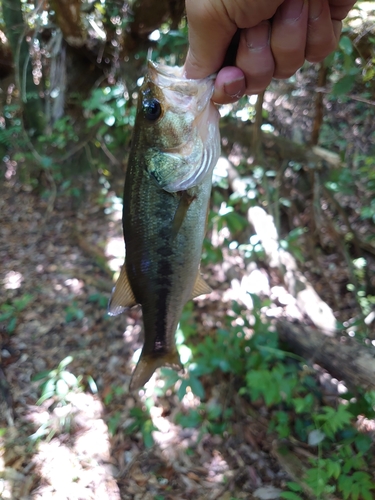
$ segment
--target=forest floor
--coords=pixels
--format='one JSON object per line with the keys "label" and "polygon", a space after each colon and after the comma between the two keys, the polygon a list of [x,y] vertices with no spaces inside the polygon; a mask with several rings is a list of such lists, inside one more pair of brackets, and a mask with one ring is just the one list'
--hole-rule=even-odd
{"label": "forest floor", "polygon": [[[112,272],[121,266],[124,255],[120,210],[113,191],[107,192],[104,201],[94,180],[89,180],[79,203],[65,196],[44,199],[11,177],[0,186],[0,259],[1,313],[11,313],[0,324],[1,363],[0,386],[2,403],[0,415],[0,438],[4,442],[0,452],[0,498],[16,500],[83,499],[190,500],[277,499],[290,477],[281,465],[274,448],[276,435],[268,431],[267,409],[238,396],[233,379],[223,374],[217,377],[206,376],[203,381],[207,403],[218,401],[234,410],[229,431],[216,435],[177,425],[174,418],[181,409],[187,413],[200,402],[190,391],[181,401],[171,389],[159,396],[157,390],[164,383],[160,375],[154,376],[147,390],[132,395],[127,390],[134,364],[133,355],[141,346],[141,316],[138,310],[116,317],[107,317],[106,306],[113,284]],[[208,335],[220,316],[227,314],[232,299],[246,304],[248,294],[241,289],[241,281],[247,270],[234,251],[221,266],[211,266],[208,282],[215,291],[203,299],[195,300],[193,310],[199,324],[198,336]],[[74,375],[65,404],[56,404],[56,394],[37,405],[41,394],[40,381],[32,381],[34,377],[42,372],[55,370],[68,355],[73,358],[66,369]],[[147,448],[141,432],[125,433],[126,427],[135,421],[131,409],[145,407],[150,398],[153,402],[150,412],[153,424],[157,430],[153,432],[154,444]],[[341,257],[329,257],[338,264],[327,268],[326,279],[332,283],[347,281]],[[304,129],[296,116],[306,120],[301,107],[297,111],[281,104],[280,121],[294,122],[297,129]],[[341,312],[351,317],[356,306],[350,295],[340,295]],[[271,292],[282,285],[275,273],[265,271]],[[321,286],[322,297],[334,307],[330,291]],[[366,134],[358,134],[356,145],[360,144]]]}
{"label": "forest floor", "polygon": [[[5,469],[2,497],[16,500],[62,498],[77,499],[153,499],[157,498],[206,499],[253,498],[277,498],[287,477],[271,453],[273,436],[267,433],[267,420],[258,409],[244,406],[244,401],[230,396],[236,417],[229,437],[204,435],[198,440],[198,430],[183,428],[173,423],[175,414],[182,404],[187,409],[197,405],[194,397],[179,401],[175,393],[158,399],[152,418],[158,431],[154,433],[155,445],[149,449],[145,448],[140,433],[125,435],[124,429],[131,419],[129,412],[139,401],[139,396],[126,393],[133,364],[133,352],[140,347],[140,312],[113,318],[106,315],[106,304],[112,283],[107,273],[98,262],[98,254],[120,262],[123,245],[121,223],[118,217],[104,214],[94,198],[75,208],[63,197],[57,199],[52,211],[48,213],[48,203],[19,185],[8,182],[1,187],[0,199],[1,275],[4,302],[12,303],[27,296],[28,302],[16,315],[17,321],[14,334],[8,336],[4,322],[1,334],[4,372],[10,390],[15,420],[4,411],[0,418],[0,427],[8,427],[5,439],[5,451],[1,458]],[[85,391],[76,391],[65,406],[53,408],[53,397],[36,406],[41,393],[38,382],[30,381],[37,373],[56,368],[67,355],[74,358],[68,368],[76,377],[82,376]],[[232,390],[230,380],[206,380],[210,399],[228,397]],[[113,415],[121,422],[112,436],[107,429]],[[205,309],[214,313],[219,302],[221,291]],[[93,394],[87,381],[90,376],[95,382],[98,392]],[[141,399],[145,402],[146,395],[141,390]]]}

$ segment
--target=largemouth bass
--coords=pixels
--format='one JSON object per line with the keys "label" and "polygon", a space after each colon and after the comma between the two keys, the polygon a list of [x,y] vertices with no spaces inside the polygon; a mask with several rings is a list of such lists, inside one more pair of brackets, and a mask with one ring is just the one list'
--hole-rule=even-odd
{"label": "largemouth bass", "polygon": [[183,77],[182,68],[159,65],[149,62],[148,72],[140,89],[132,142],[125,182],[123,206],[123,227],[126,251],[125,261],[109,303],[109,314],[116,315],[138,303],[142,306],[144,329],[144,345],[130,385],[131,390],[144,386],[158,366],[169,366],[175,369],[182,368],[175,342],[175,333],[184,305],[193,297],[212,291],[200,275],[199,268],[211,190],[212,172],[220,153],[220,141],[218,124],[219,114],[211,100],[214,84],[214,77],[198,80],[189,80]]}

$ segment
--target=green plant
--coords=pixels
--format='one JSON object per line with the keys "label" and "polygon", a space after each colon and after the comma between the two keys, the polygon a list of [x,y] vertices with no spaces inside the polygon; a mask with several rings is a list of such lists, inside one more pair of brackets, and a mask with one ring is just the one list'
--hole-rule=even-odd
{"label": "green plant", "polygon": [[147,448],[151,448],[154,444],[154,440],[152,434],[153,430],[158,430],[154,425],[150,416],[149,412],[150,408],[154,405],[152,398],[148,398],[145,403],[145,406],[141,408],[135,407],[130,410],[130,416],[132,417],[132,421],[125,429],[125,433],[130,434],[140,432],[145,446]]}
{"label": "green plant", "polygon": [[[32,381],[40,382],[40,387],[41,395],[37,402],[38,406],[48,400],[53,400],[48,410],[52,412],[56,407],[67,407],[67,410],[58,415],[53,415],[38,428],[29,438],[33,442],[45,437],[48,442],[56,434],[62,432],[71,432],[74,417],[69,405],[72,395],[77,393],[83,391],[82,380],[81,376],[77,377],[66,369],[67,365],[73,361],[72,356],[68,356],[59,363],[56,369],[46,370],[35,375],[32,379]],[[90,387],[96,384],[91,379]]]}
{"label": "green plant", "polygon": [[108,304],[108,296],[101,293],[96,293],[94,294],[93,294],[88,297],[88,301],[94,303],[98,305],[100,309],[106,309]]}
{"label": "green plant", "polygon": [[286,484],[289,489],[289,491],[285,491],[280,494],[280,497],[285,499],[288,500],[303,500],[303,498],[297,493],[301,493],[304,491],[303,490],[300,484],[290,481],[286,483]]}
{"label": "green plant", "polygon": [[224,431],[229,429],[229,422],[233,412],[230,408],[225,409],[218,403],[211,401],[210,402],[201,404],[196,408],[183,412],[178,413],[176,416],[176,423],[184,427],[188,427],[199,428],[198,442],[203,435],[207,433],[212,434],[223,434]]}
{"label": "green plant", "polygon": [[[180,426],[199,428],[199,437],[204,433],[222,433],[230,429],[231,414],[218,403],[204,402],[205,392],[199,377],[216,372],[230,373],[242,382],[241,395],[257,403],[261,401],[267,408],[270,420],[269,431],[276,433],[279,438],[288,438],[292,435],[317,451],[317,456],[311,460],[303,481],[318,499],[335,492],[344,495],[345,500],[367,500],[372,498],[374,487],[366,458],[372,445],[370,438],[356,430],[353,424],[358,413],[373,419],[375,404],[375,398],[372,392],[358,392],[353,401],[353,394],[348,392],[342,399],[348,400],[333,407],[321,405],[321,390],[314,376],[314,370],[307,367],[303,359],[281,348],[277,334],[269,323],[264,321],[257,312],[262,307],[258,299],[253,297],[256,307],[251,325],[245,313],[238,304],[231,304],[236,315],[241,317],[241,326],[233,326],[231,317],[225,317],[222,326],[215,331],[215,335],[205,337],[198,343],[194,342],[197,330],[191,305],[185,310],[180,323],[180,333],[192,352],[191,360],[188,364],[188,375],[182,379],[173,370],[163,369],[164,391],[177,384],[177,394],[181,400],[189,390],[201,399],[201,403],[191,409],[179,413],[175,420]],[[289,491],[283,492],[282,497],[288,500],[302,500],[303,487],[296,483],[288,483]]]}
{"label": "green plant", "polygon": [[73,361],[73,356],[68,356],[59,363],[56,369],[48,370],[43,371],[35,375],[32,379],[32,381],[41,381],[40,387],[41,395],[36,404],[40,404],[49,399],[54,398],[56,404],[64,405],[68,403],[70,393],[83,391],[82,380],[82,376],[77,377],[65,368]]}
{"label": "green plant", "polygon": [[19,298],[15,298],[11,301],[9,303],[5,303],[0,306],[0,322],[6,322],[6,329],[9,334],[13,333],[16,327],[19,314],[29,305],[34,298],[34,296],[30,294],[25,294]]}
{"label": "green plant", "polygon": [[114,414],[110,416],[107,422],[108,428],[109,433],[113,436],[116,432],[122,420],[122,416],[120,412],[115,412]]}
{"label": "green plant", "polygon": [[125,392],[125,390],[123,386],[111,386],[110,390],[108,391],[104,397],[104,403],[107,405],[111,403],[114,398],[123,396]]}
{"label": "green plant", "polygon": [[65,318],[66,322],[71,322],[77,320],[81,320],[84,318],[85,314],[83,310],[78,307],[77,303],[74,300],[73,303],[65,309],[66,314]]}

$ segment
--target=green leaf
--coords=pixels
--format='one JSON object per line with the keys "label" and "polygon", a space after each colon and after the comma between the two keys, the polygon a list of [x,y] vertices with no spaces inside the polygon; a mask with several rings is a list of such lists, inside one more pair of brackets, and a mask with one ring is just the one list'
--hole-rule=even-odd
{"label": "green leaf", "polygon": [[209,420],[217,420],[222,415],[223,411],[223,410],[221,405],[214,402],[209,402],[206,406],[205,408],[207,413],[207,416]]}
{"label": "green leaf", "polygon": [[339,46],[342,51],[347,55],[351,55],[353,51],[353,46],[350,38],[346,36],[342,36],[339,42]]}
{"label": "green leaf", "polygon": [[42,394],[38,401],[37,400],[37,405],[41,404],[55,395],[56,386],[56,382],[55,379],[50,379],[44,384],[43,385]]}
{"label": "green leaf", "polygon": [[14,305],[17,311],[20,312],[25,309],[30,302],[34,299],[34,296],[31,294],[24,294],[21,298],[17,299],[14,300]]}
{"label": "green leaf", "polygon": [[157,430],[155,426],[153,424],[151,420],[146,420],[142,426],[141,430],[144,442],[146,448],[151,448],[154,444],[154,440],[152,434],[152,430]]}
{"label": "green leaf", "polygon": [[203,399],[205,395],[205,392],[202,384],[198,378],[191,375],[188,382],[190,386],[192,391],[195,395],[201,399]]}
{"label": "green leaf", "polygon": [[339,80],[335,83],[332,90],[332,94],[336,96],[344,95],[345,94],[349,93],[352,89],[355,83],[356,77],[356,75],[345,75]]}
{"label": "green leaf", "polygon": [[63,379],[59,379],[56,383],[56,393],[59,397],[63,398],[68,394],[70,389],[68,385]]}
{"label": "green leaf", "polygon": [[7,326],[7,330],[9,334],[13,333],[15,329],[17,323],[17,319],[16,317],[12,317]]}
{"label": "green leaf", "polygon": [[61,370],[65,368],[66,366],[72,362],[74,358],[70,355],[65,358],[59,363],[59,370]]}
{"label": "green leaf", "polygon": [[182,400],[186,393],[186,390],[189,384],[187,380],[182,380],[182,382],[177,392],[177,395],[180,401]]}
{"label": "green leaf", "polygon": [[299,483],[294,482],[290,481],[286,483],[287,485],[290,489],[291,490],[295,492],[302,492],[303,490]]}
{"label": "green leaf", "polygon": [[45,370],[36,374],[31,377],[31,381],[38,381],[48,377],[51,373],[51,370]]}
{"label": "green leaf", "polygon": [[121,413],[119,412],[117,412],[115,413],[109,417],[107,424],[109,433],[113,436],[116,432],[122,419]]}
{"label": "green leaf", "polygon": [[162,368],[160,371],[162,376],[164,380],[164,386],[163,388],[165,391],[174,385],[180,377],[176,371],[169,368]]}
{"label": "green leaf", "polygon": [[7,320],[12,317],[14,313],[14,309],[12,308],[11,310],[7,311],[0,315],[0,322],[6,321]]}
{"label": "green leaf", "polygon": [[303,500],[303,498],[297,494],[293,492],[283,492],[280,494],[280,498],[283,498],[287,500]]}
{"label": "green leaf", "polygon": [[308,434],[308,444],[311,446],[316,446],[322,442],[325,438],[326,437],[325,433],[319,430],[320,429],[315,429]]}
{"label": "green leaf", "polygon": [[73,374],[70,372],[63,370],[60,374],[61,379],[64,380],[64,381],[68,386],[73,387],[77,385],[77,377]]}
{"label": "green leaf", "polygon": [[193,410],[189,410],[187,414],[184,414],[180,413],[176,415],[176,423],[180,425],[185,428],[196,428],[201,425],[202,421],[202,418],[198,410],[194,409]]}
{"label": "green leaf", "polygon": [[337,461],[327,459],[326,462],[326,466],[327,472],[330,477],[334,477],[336,480],[340,476],[341,470],[341,468],[339,462]]}
{"label": "green leaf", "polygon": [[87,378],[87,382],[89,386],[91,391],[93,394],[97,394],[98,392],[98,388],[96,384],[96,383],[91,375],[88,375]]}

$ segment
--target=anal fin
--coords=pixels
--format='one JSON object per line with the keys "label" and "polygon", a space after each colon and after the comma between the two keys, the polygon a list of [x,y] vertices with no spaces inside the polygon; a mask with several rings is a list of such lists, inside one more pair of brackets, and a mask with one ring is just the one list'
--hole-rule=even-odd
{"label": "anal fin", "polygon": [[115,316],[120,314],[137,303],[135,298],[129,281],[127,276],[125,264],[124,264],[121,269],[120,275],[116,283],[109,301],[108,308],[108,315]]}
{"label": "anal fin", "polygon": [[202,276],[198,270],[198,272],[191,297],[192,298],[198,297],[199,295],[208,294],[212,292],[212,290],[209,285],[205,282]]}

